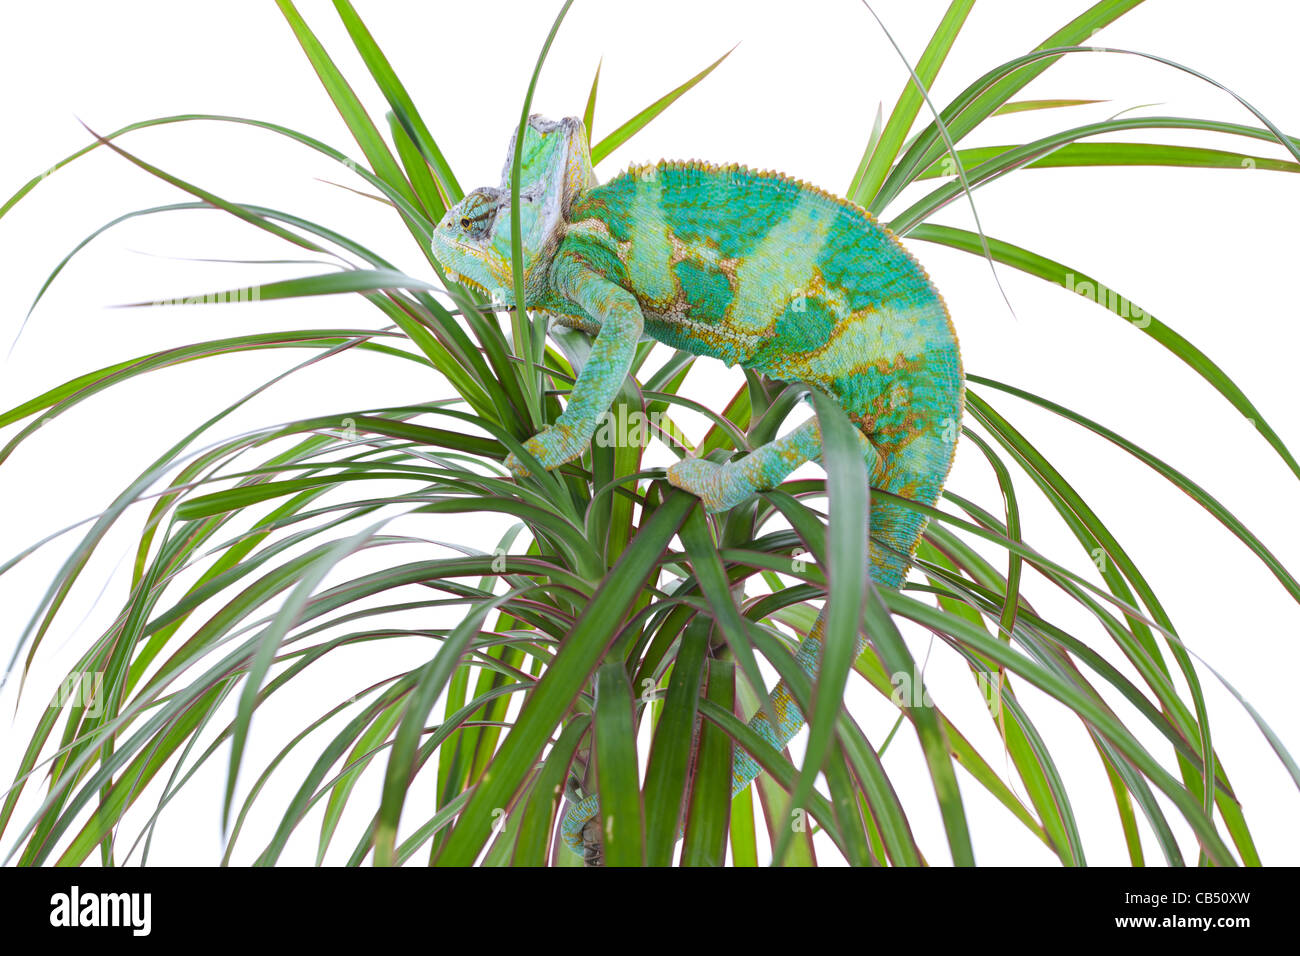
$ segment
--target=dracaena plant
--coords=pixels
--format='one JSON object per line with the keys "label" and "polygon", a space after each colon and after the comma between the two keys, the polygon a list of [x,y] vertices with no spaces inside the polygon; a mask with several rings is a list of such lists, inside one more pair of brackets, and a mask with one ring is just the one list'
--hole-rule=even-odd
{"label": "dracaena plant", "polygon": [[[9,670],[25,672],[112,526],[132,519],[140,531],[129,582],[110,627],[94,637],[35,726],[0,811],[7,860],[27,864],[146,861],[154,824],[210,760],[224,764],[224,861],[276,864],[292,836],[311,827],[321,862],[528,865],[581,863],[556,837],[563,808],[595,791],[620,826],[604,831],[604,861],[623,864],[815,864],[814,845],[853,864],[917,865],[927,860],[883,756],[896,731],[917,734],[953,862],[976,862],[958,775],[986,792],[1065,865],[1086,863],[1071,792],[1017,687],[1032,686],[1067,707],[1092,737],[1133,864],[1146,861],[1139,818],[1164,862],[1256,865],[1260,857],[1231,783],[1232,756],[1215,748],[1198,668],[1143,571],[1063,473],[1003,414],[1012,396],[1124,450],[1207,510],[1299,601],[1300,584],[1263,543],[1198,483],[1114,430],[1017,385],[969,373],[962,441],[997,476],[998,500],[980,503],[949,489],[930,517],[908,584],[898,590],[864,587],[868,487],[852,429],[824,429],[826,478],[791,480],[736,515],[709,515],[643,460],[648,439],[680,457],[754,448],[777,435],[800,395],[753,374],[724,408],[708,408],[681,392],[696,357],[642,341],[609,417],[624,440],[600,440],[562,469],[516,478],[504,462],[557,415],[588,356],[589,340],[499,303],[441,267],[431,248],[438,222],[466,195],[407,90],[351,2],[335,0],[336,11],[390,112],[377,124],[291,1],[278,6],[355,140],[358,156],[271,120],[195,114],[144,120],[94,138],[51,172],[95,150],[111,151],[192,198],[123,216],[215,208],[300,250],[335,258],[336,270],[211,294],[212,301],[356,294],[357,327],[270,332],[197,342],[84,373],[0,415],[10,434],[1,462],[39,426],[108,387],[186,362],[279,347],[310,352],[283,376],[356,350],[444,378],[454,400],[340,412],[323,397],[318,415],[229,436],[221,422],[260,388],[180,438],[93,520],[65,532],[80,537],[18,638]],[[1127,116],[1071,127],[1031,142],[967,149],[961,141],[995,115],[1031,109],[1066,115],[1080,101],[1020,99],[1021,90],[1063,58],[1091,53],[1091,37],[1141,0],[1098,1],[1024,55],[989,67],[946,104],[927,95],[975,1],[953,0],[889,112],[879,115],[858,168],[845,171],[844,194],[909,240],[946,246],[1076,291],[1088,273],[993,236],[930,222],[933,213],[1024,167],[1170,165],[1300,171],[1300,146],[1242,99],[1242,125],[1178,116]],[[234,202],[149,163],[129,146],[135,130],[193,123],[245,123],[347,165],[408,229],[426,267],[406,275],[360,241],[292,212]],[[350,647],[394,640],[429,645],[427,661],[321,707],[255,778],[246,765],[254,713],[285,688],[312,681],[312,664]],[[898,674],[918,674],[897,622],[915,622],[962,657],[987,700],[1002,751],[982,753],[922,687],[898,695]],[[1300,467],[1263,414],[1205,353],[1122,295],[1094,298],[1184,362],[1256,428],[1298,478]],[[760,659],[785,678],[814,730],[800,759],[772,748],[743,722],[761,703]],[[858,609],[867,649],[854,660],[839,643],[812,680],[790,655],[823,606]],[[1282,159],[1186,145],[1094,141],[1099,134],[1166,129],[1225,134],[1281,149]],[[269,839],[249,844],[244,824],[288,756],[312,755]],[[1034,548],[1017,499],[1030,486],[1055,509],[1080,549],[1052,556]],[[722,64],[726,55],[590,145],[594,167]],[[899,712],[883,740],[867,734],[843,700],[851,669]],[[500,542],[442,542],[439,516],[506,515],[513,524]],[[1083,631],[1042,614],[1031,599],[1026,569],[1069,597],[1092,623]],[[738,747],[766,771],[733,800],[730,770]],[[546,54],[570,6],[566,2],[543,46],[517,121],[523,126]],[[1276,734],[1242,701],[1296,784],[1300,773]],[[680,408],[708,417],[710,428],[693,440],[673,420]],[[126,813],[142,799],[155,808],[143,825],[124,833]],[[1139,676],[1131,680],[1096,649],[1109,642]],[[1199,855],[1185,857],[1169,817],[1194,836]],[[416,780],[432,781],[434,804],[407,799]],[[343,820],[360,820],[354,845],[338,845]],[[594,80],[581,118],[593,130],[598,90]],[[47,177],[38,176],[0,208],[0,217]],[[383,782],[372,798],[356,786],[367,774]],[[402,554],[362,572],[357,559]],[[917,183],[920,197],[900,209],[900,195]],[[410,520],[391,533],[392,510]]]}

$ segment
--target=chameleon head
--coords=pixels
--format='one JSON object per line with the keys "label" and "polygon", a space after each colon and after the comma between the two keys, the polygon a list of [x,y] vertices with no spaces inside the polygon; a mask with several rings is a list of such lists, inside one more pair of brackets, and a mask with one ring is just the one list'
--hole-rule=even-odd
{"label": "chameleon head", "polygon": [[[510,203],[510,194],[492,186],[473,190],[447,212],[434,231],[432,250],[435,257],[452,278],[506,301],[504,294],[512,295]],[[529,250],[525,236],[524,253],[526,271],[529,263]]]}
{"label": "chameleon head", "polygon": [[[594,184],[585,129],[580,119],[567,118],[554,123],[534,114],[524,128],[517,214],[520,222],[526,299],[531,300],[544,290],[547,273],[563,235],[570,204],[583,191]],[[446,214],[434,231],[431,252],[452,277],[477,287],[506,304],[514,304],[511,241],[512,222],[516,212],[511,203],[511,181],[516,139],[511,137],[500,187],[476,188]]]}

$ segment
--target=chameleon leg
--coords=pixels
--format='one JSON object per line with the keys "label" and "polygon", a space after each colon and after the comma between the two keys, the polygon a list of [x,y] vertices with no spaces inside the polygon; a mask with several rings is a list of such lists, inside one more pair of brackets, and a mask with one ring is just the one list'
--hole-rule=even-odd
{"label": "chameleon leg", "polygon": [[[618,393],[629,371],[644,321],[643,315],[635,298],[628,292],[584,265],[579,260],[556,264],[557,284],[560,293],[581,305],[588,314],[600,318],[601,325],[588,358],[572,388],[565,411],[555,421],[525,443],[525,447],[549,471],[581,454],[589,444],[596,429]],[[529,469],[512,453],[506,460],[507,467],[519,477],[527,477]]]}
{"label": "chameleon leg", "polygon": [[[806,462],[819,460],[821,452],[821,437],[817,419],[811,419],[790,433],[763,446],[735,461],[720,464],[701,459],[689,458],[676,463],[669,468],[667,477],[670,483],[700,498],[708,512],[721,512],[731,508],[758,492],[775,488],[796,468]],[[865,435],[859,435],[870,474],[874,474],[878,454]]]}

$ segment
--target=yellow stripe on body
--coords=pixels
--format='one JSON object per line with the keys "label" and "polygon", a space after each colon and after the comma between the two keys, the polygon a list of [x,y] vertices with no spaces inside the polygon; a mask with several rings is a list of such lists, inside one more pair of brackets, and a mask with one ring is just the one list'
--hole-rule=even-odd
{"label": "yellow stripe on body", "polygon": [[737,288],[725,318],[725,324],[740,333],[760,335],[770,331],[792,297],[811,282],[808,264],[817,262],[839,209],[817,193],[803,194],[788,216],[772,226],[755,250],[745,257],[736,270]]}
{"label": "yellow stripe on body", "polygon": [[663,181],[654,167],[647,167],[637,182],[631,212],[631,219],[637,226],[634,240],[629,244],[619,244],[619,255],[635,285],[638,299],[660,311],[666,311],[676,302],[679,292],[669,265],[673,252],[669,229],[663,210]]}

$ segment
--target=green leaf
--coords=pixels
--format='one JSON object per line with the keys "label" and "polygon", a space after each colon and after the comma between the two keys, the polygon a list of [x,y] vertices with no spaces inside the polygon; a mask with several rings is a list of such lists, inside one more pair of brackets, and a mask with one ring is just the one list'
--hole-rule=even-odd
{"label": "green leaf", "polygon": [[[568,724],[551,750],[533,788],[525,810],[514,852],[514,866],[545,866],[550,846],[552,830],[571,762],[590,724],[590,718],[582,714]],[[559,853],[568,853],[564,848]]]}
{"label": "green leaf", "polygon": [[734,601],[727,572],[701,508],[693,511],[687,518],[681,532],[681,538],[702,592],[710,601],[710,613],[715,616],[732,652],[741,663],[742,671],[754,687],[762,686],[762,677],[747,635],[745,623]]}
{"label": "green leaf", "polygon": [[[723,866],[728,835],[732,777],[732,747],[730,739],[722,728],[709,724],[701,729],[689,802],[682,856],[682,866]],[[734,664],[715,659],[708,663],[707,703],[730,713],[734,705]]]}
{"label": "green leaf", "polygon": [[595,736],[603,854],[607,866],[643,866],[645,862],[644,812],[639,782],[633,696],[625,665],[621,660],[612,660],[602,665],[597,675]]}
{"label": "green leaf", "polygon": [[[1002,64],[987,72],[964,90],[941,114],[952,142],[958,142],[1033,80],[1061,59],[1064,53],[1056,50],[1084,40],[1141,4],[1142,0],[1101,0],[1047,38],[1031,53]],[[935,122],[926,126],[915,138],[867,204],[868,211],[877,215],[919,174],[948,149],[940,134],[940,126]]]}
{"label": "green leaf", "polygon": [[[1177,145],[1138,143],[1108,143],[1073,143],[1062,146],[1047,155],[1024,164],[1023,168],[1095,167],[1118,166],[1152,166],[1243,169],[1290,172],[1300,172],[1300,163],[1231,151]],[[1012,146],[991,146],[958,150],[958,157],[964,167],[972,171],[972,185],[975,185],[974,168],[1017,149]],[[930,179],[945,175],[941,160],[923,172],[917,179]]]}
{"label": "green leaf", "polygon": [[[335,7],[349,34],[376,83],[391,107],[394,117],[409,139],[433,170],[443,209],[463,199],[463,193],[446,161],[402,83],[349,0],[335,0]],[[431,217],[436,220],[442,214],[430,208]]]}
{"label": "green leaf", "polygon": [[758,866],[757,838],[754,813],[752,787],[747,787],[733,797],[731,805],[729,830],[732,861],[734,867],[752,868]]}
{"label": "green leaf", "polygon": [[598,63],[593,79],[583,116],[584,127],[587,134],[589,143],[593,134],[594,114],[601,67],[603,63],[603,57]]}
{"label": "green leaf", "polygon": [[[1036,161],[1049,161],[1051,157],[1077,146],[1092,147],[1096,156],[1104,156],[1111,144],[1081,144],[1074,141],[1090,136],[1133,129],[1164,128],[1209,129],[1216,125],[1174,117],[1149,119],[1143,118],[1116,119],[1057,132],[1022,146],[1012,147],[994,155],[967,172],[963,164],[951,163],[951,154],[940,157],[940,175],[956,172],[960,180],[946,184],[923,197],[891,220],[889,226],[901,235],[906,235],[918,224],[949,203],[968,194],[970,190],[997,179]],[[1200,155],[1178,154],[1181,161],[1209,165],[1223,162],[1222,155],[1216,158],[1211,150]],[[1253,158],[1240,154],[1227,154],[1234,168],[1249,168]],[[1113,144],[1122,148],[1117,155],[1124,157],[1123,147],[1143,144]],[[1172,154],[1159,152],[1146,154],[1146,158]],[[1296,164],[1283,164],[1283,168],[1295,168]]]}
{"label": "green leaf", "polygon": [[1199,485],[1165,462],[1117,433],[1080,414],[1047,399],[1022,389],[978,375],[968,375],[968,381],[994,388],[1032,403],[1081,426],[1124,450],[1178,487],[1238,537],[1269,569],[1293,598],[1300,602],[1300,584],[1275,555],[1247,528],[1215,498]]}
{"label": "green leaf", "polygon": [[275,653],[305,607],[314,590],[343,557],[358,549],[383,525],[381,521],[336,544],[305,568],[301,578],[270,626],[259,639],[256,654],[251,662],[240,699],[232,737],[232,746],[224,798],[222,824],[224,829],[228,823],[229,811],[253,711],[257,704],[262,681],[270,667]]}
{"label": "green leaf", "polygon": [[658,867],[671,865],[683,818],[682,811],[687,790],[688,774],[698,710],[698,701],[704,680],[704,668],[709,646],[710,620],[702,615],[694,618],[682,635],[668,687],[665,705],[654,732],[645,783],[646,863]]}
{"label": "green leaf", "polygon": [[426,718],[454,672],[471,640],[479,634],[482,622],[490,612],[507,601],[511,595],[507,594],[476,605],[448,637],[438,652],[419,672],[414,690],[410,696],[395,737],[386,773],[374,841],[376,866],[390,865],[394,862],[397,825],[414,768],[416,751],[424,728]]}
{"label": "green leaf", "polygon": [[[403,196],[405,200],[414,206],[418,201],[378,129],[368,115],[357,96],[290,0],[276,0],[278,7],[290,26],[335,106],[378,177]],[[367,48],[359,44],[358,49],[372,60],[368,64],[374,69],[373,56],[378,52],[376,47],[368,55]],[[364,30],[349,26],[354,42]]]}
{"label": "green leaf", "polygon": [[[886,177],[924,101],[922,91],[910,77],[892,110],[887,124],[877,140],[874,133],[845,196],[867,207]],[[974,0],[952,0],[915,68],[915,74],[928,92],[974,5]]]}
{"label": "green leaf", "polygon": [[734,46],[710,65],[688,80],[635,115],[597,143],[592,146],[591,155],[593,165],[597,164],[647,125],[679,98],[706,77],[734,51]]}
{"label": "green leaf", "polygon": [[[336,294],[350,292],[364,292],[399,289],[433,290],[440,287],[394,271],[361,269],[350,269],[339,272],[279,281],[244,288],[224,290],[192,296],[179,297],[177,304],[216,304],[241,301],[254,301]],[[120,306],[129,307],[157,306],[159,302],[140,301]]]}
{"label": "green leaf", "polygon": [[1006,115],[1020,112],[1062,108],[1084,105],[1091,105],[1110,101],[1091,99],[1028,99],[1008,102],[994,111],[992,115]]}

